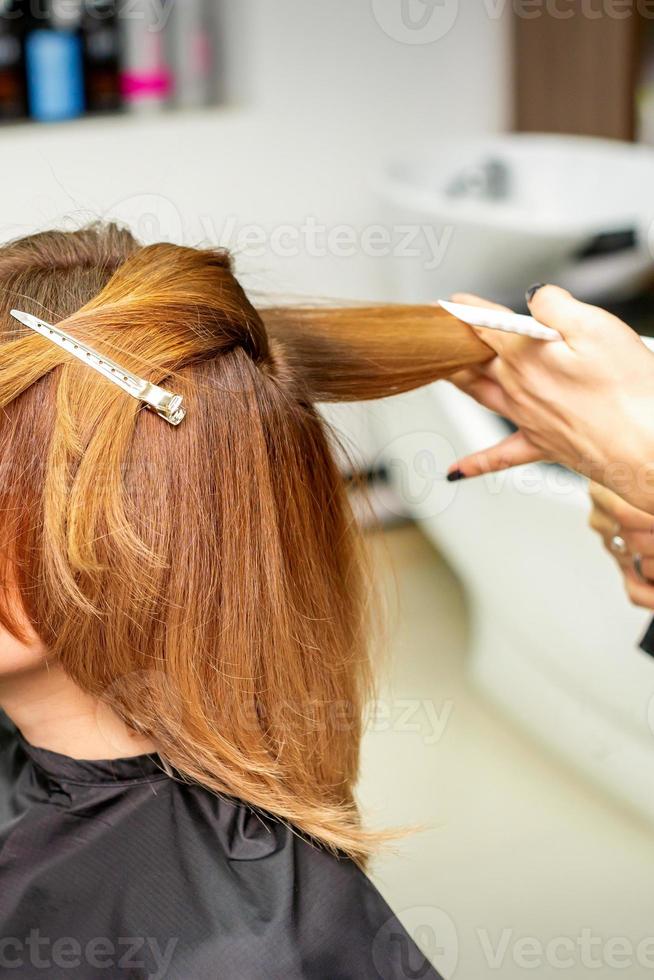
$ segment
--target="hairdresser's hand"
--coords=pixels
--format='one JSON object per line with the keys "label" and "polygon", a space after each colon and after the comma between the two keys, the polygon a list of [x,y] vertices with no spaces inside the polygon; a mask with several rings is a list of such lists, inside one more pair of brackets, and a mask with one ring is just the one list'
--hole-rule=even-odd
{"label": "hairdresser's hand", "polygon": [[[654,357],[626,324],[604,310],[581,303],[564,290],[553,286],[542,286],[531,298],[530,311],[537,320],[561,332],[563,340],[545,342],[482,328],[472,328],[496,353],[496,357],[481,368],[460,372],[451,379],[482,404],[512,420],[520,430],[492,448],[464,458],[451,468],[450,479],[460,479],[539,460],[556,461],[588,476],[611,489],[636,506],[654,512]],[[488,302],[465,294],[453,297],[457,302],[488,306]]]}
{"label": "hairdresser's hand", "polygon": [[635,605],[654,610],[654,516],[628,504],[618,496],[605,488],[596,484],[591,484],[591,498],[593,506],[590,518],[590,525],[602,538],[605,546],[620,568],[628,596]]}

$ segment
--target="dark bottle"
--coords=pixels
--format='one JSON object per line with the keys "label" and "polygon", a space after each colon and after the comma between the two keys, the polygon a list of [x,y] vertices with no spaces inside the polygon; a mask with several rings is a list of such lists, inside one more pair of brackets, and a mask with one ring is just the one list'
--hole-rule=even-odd
{"label": "dark bottle", "polygon": [[85,0],[83,12],[82,28],[84,45],[85,77],[87,106],[90,111],[103,112],[118,110],[122,104],[120,89],[120,39],[117,0]]}
{"label": "dark bottle", "polygon": [[0,121],[19,119],[27,115],[27,102],[23,48],[23,38],[26,25],[26,13],[23,0],[0,0]]}
{"label": "dark bottle", "polygon": [[35,119],[41,121],[52,121],[74,118],[84,113],[85,101],[81,26],[82,16],[82,0],[29,0],[29,20],[24,44],[29,113]]}

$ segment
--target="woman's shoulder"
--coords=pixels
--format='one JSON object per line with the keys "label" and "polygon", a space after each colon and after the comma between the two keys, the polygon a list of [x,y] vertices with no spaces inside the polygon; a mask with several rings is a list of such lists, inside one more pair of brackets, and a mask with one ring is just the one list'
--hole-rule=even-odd
{"label": "woman's shoulder", "polygon": [[[302,838],[292,827],[237,800],[218,796],[201,786],[172,778],[154,766],[145,773],[143,760],[108,769],[104,765],[78,764],[74,772],[56,756],[37,759],[51,768],[59,766],[58,781],[32,780],[24,802],[31,833],[12,848],[26,848],[24,861],[3,866],[0,847],[0,875],[7,890],[22,897],[4,907],[0,891],[0,925],[12,935],[21,935],[36,914],[45,935],[68,935],[70,909],[75,907],[76,939],[105,936],[118,950],[121,936],[148,937],[148,957],[167,960],[166,980],[209,980],[217,975],[252,980],[330,980],[367,977],[394,980],[417,976],[429,980],[437,976],[368,878],[354,863]],[[17,737],[5,721],[1,739],[11,756]],[[83,980],[97,977],[89,968]],[[102,902],[96,902],[101,882]]]}
{"label": "woman's shoulder", "polygon": [[399,980],[408,977],[437,980],[437,975],[366,874],[353,862],[301,837],[293,828],[238,801],[219,798],[200,787],[180,786],[173,791],[182,799],[187,826],[178,825],[175,846],[185,852],[184,865],[195,869],[193,889],[203,914],[211,920],[217,944],[222,945],[222,936],[231,936],[223,955],[230,957],[247,935],[247,956],[230,964],[235,975],[247,977],[248,956],[275,964],[279,972],[270,969],[268,977],[305,978],[366,977]]}
{"label": "woman's shoulder", "polygon": [[0,708],[0,750],[2,750],[8,742],[17,740],[17,730],[4,711]]}
{"label": "woman's shoulder", "polygon": [[21,746],[19,734],[15,726],[4,712],[0,708],[0,837],[4,825],[18,814],[21,808],[16,798],[15,789],[17,781],[26,761],[25,754]]}
{"label": "woman's shoulder", "polygon": [[12,779],[17,768],[24,760],[24,754],[21,750],[18,730],[6,714],[0,708],[0,781],[4,782]]}

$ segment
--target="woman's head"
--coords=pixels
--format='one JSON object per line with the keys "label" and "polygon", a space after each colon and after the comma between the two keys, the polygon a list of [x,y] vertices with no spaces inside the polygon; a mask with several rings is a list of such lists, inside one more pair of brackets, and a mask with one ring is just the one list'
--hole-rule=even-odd
{"label": "woman's head", "polygon": [[[112,226],[37,235],[0,249],[0,501],[1,627],[35,657],[47,651],[81,688],[113,707],[130,726],[156,740],[163,757],[183,775],[287,819],[307,834],[360,858],[370,847],[353,802],[363,705],[370,687],[366,577],[356,530],[316,401],[375,397],[414,387],[488,355],[472,333],[455,323],[425,308],[256,311],[237,282],[227,253],[161,245],[141,248],[128,233]],[[51,321],[138,374],[183,394],[188,416],[174,428],[84,365],[13,321],[7,311],[15,306]],[[11,670],[12,648],[0,656],[0,672]]]}

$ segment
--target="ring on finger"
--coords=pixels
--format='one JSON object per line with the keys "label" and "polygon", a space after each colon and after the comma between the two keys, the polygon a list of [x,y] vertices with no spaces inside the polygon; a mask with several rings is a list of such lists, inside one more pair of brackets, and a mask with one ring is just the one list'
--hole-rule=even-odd
{"label": "ring on finger", "polygon": [[611,552],[617,555],[627,555],[628,550],[627,544],[624,538],[618,534],[614,534],[611,539],[609,545]]}
{"label": "ring on finger", "polygon": [[654,586],[654,580],[645,575],[642,568],[642,564],[643,556],[639,553],[635,553],[632,560],[634,569],[637,575],[642,582],[650,586]]}

